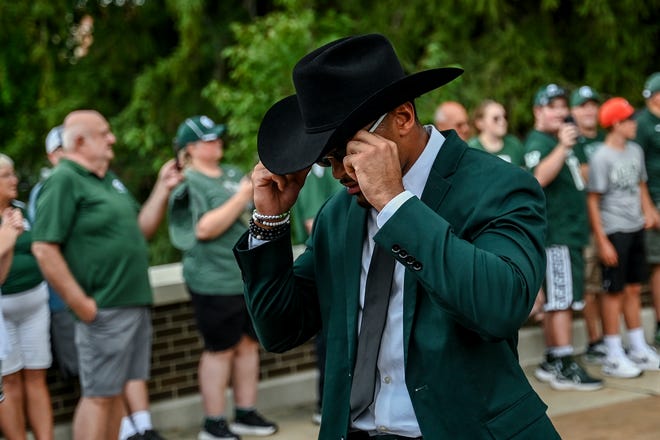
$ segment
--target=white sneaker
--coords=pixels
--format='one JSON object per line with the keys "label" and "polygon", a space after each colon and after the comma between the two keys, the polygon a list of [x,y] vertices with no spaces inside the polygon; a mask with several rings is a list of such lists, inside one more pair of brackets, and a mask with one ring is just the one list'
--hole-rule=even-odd
{"label": "white sneaker", "polygon": [[642,374],[642,370],[635,365],[632,361],[625,356],[620,355],[618,356],[609,356],[603,361],[602,371],[604,375],[620,378],[632,378],[637,377]]}
{"label": "white sneaker", "polygon": [[628,353],[628,357],[636,366],[642,370],[651,371],[660,370],[660,357],[654,348],[647,345],[643,349],[639,350],[630,350]]}

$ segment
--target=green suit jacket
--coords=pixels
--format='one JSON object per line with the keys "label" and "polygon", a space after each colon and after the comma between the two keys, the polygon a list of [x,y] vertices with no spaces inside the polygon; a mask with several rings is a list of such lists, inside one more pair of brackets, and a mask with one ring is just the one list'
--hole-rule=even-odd
{"label": "green suit jacket", "polygon": [[[403,204],[374,237],[376,244],[389,250],[407,268],[404,283],[404,355],[406,384],[424,439],[552,439],[559,438],[545,412],[547,408],[528,383],[520,367],[517,352],[517,332],[528,316],[545,272],[544,236],[546,227],[544,194],[532,175],[496,157],[468,147],[453,131],[443,133],[447,138],[435,161],[421,200],[415,196]],[[283,352],[304,343],[322,329],[327,342],[327,357],[320,439],[345,439],[349,425],[349,398],[356,351],[360,269],[367,211],[343,190],[328,201],[317,216],[307,250],[293,263],[289,238],[278,239],[249,250],[247,233],[236,243],[235,254],[243,272],[247,304],[262,344],[269,351]]]}

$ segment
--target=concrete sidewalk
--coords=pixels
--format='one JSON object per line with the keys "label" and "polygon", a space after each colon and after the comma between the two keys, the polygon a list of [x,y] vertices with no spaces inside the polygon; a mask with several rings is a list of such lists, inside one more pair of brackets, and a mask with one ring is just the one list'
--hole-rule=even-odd
{"label": "concrete sidewalk", "polygon": [[[554,391],[548,385],[538,382],[533,376],[534,369],[543,356],[543,335],[538,327],[528,327],[521,330],[519,337],[519,347],[520,361],[532,385],[549,407],[548,413],[565,440],[600,440],[617,439],[635,440],[660,439],[660,371],[647,372],[638,379],[618,379],[606,378],[606,385],[602,390],[588,392],[566,391]],[[275,440],[312,440],[317,438],[319,428],[312,424],[311,420],[316,392],[317,373],[313,370],[270,380],[260,383],[258,408],[268,418],[278,423],[280,431],[269,438]],[[154,424],[168,440],[193,440],[197,437],[203,414],[199,395],[192,395],[170,401],[153,403],[152,408]],[[574,345],[578,351],[586,346],[584,324],[580,319],[573,323]],[[652,311],[646,308],[642,314],[647,339],[651,339],[655,324]],[[59,425],[56,429],[56,440],[71,439],[70,425]],[[598,377],[602,376],[598,366],[586,366],[590,373]],[[229,407],[227,413],[233,415],[233,408]],[[244,440],[251,440],[257,437],[244,437]],[[232,401],[229,395],[228,404]]]}

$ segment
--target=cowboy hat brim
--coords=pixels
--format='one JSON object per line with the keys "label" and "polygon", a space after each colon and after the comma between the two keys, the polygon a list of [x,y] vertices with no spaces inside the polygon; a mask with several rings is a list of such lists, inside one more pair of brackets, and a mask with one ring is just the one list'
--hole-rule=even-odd
{"label": "cowboy hat brim", "polygon": [[[288,96],[275,104],[266,112],[259,129],[257,143],[259,158],[266,168],[273,173],[282,175],[292,173],[307,168],[333,149],[343,145],[359,130],[385,112],[393,109],[402,104],[452,81],[463,73],[463,69],[449,67],[426,70],[406,76],[374,92],[341,121],[324,131],[309,133],[305,127],[296,95]],[[322,101],[319,106],[325,105]]]}

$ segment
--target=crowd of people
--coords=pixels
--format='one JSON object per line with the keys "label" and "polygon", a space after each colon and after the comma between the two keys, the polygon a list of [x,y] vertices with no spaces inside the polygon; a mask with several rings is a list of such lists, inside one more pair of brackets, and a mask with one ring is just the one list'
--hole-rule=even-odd
{"label": "crowd of people", "polygon": [[[28,426],[37,440],[53,439],[53,418],[46,378],[53,356],[65,377],[79,377],[81,394],[73,419],[74,439],[162,440],[152,423],[147,388],[150,371],[152,290],[149,284],[147,242],[167,216],[171,244],[182,252],[183,277],[203,346],[197,371],[204,413],[199,440],[240,439],[241,435],[272,435],[279,427],[256,410],[260,343],[271,351],[284,351],[316,337],[320,376],[316,421],[321,424],[320,438],[480,438],[487,432],[523,438],[559,438],[517,362],[515,335],[534,309],[543,320],[546,356],[533,375],[558,390],[595,390],[603,387],[603,378],[590,375],[578,359],[572,336],[574,310],[583,310],[589,342],[584,360],[602,365],[602,375],[629,379],[660,368],[660,358],[641,327],[641,285],[649,282],[658,323],[654,343],[660,341],[660,72],[649,76],[642,90],[647,106],[637,112],[623,96],[608,99],[587,84],[570,91],[554,83],[543,85],[532,98],[533,127],[522,141],[508,131],[506,107],[491,98],[476,105],[471,117],[462,104],[451,100],[438,106],[433,124],[421,125],[413,99],[458,77],[461,69],[441,68],[405,76],[389,42],[377,34],[333,41],[301,59],[293,71],[297,94],[276,103],[264,117],[257,140],[260,161],[249,176],[223,161],[225,127],[206,116],[189,116],[179,126],[174,141],[176,157],[162,166],[150,196],[140,205],[110,168],[116,139],[106,118],[95,110],[74,110],[46,136],[46,154],[52,165],[32,191],[28,205],[19,202],[13,159],[0,153],[0,356],[4,394],[0,392],[0,429],[7,440],[25,440]],[[232,388],[236,412],[227,415],[226,389]],[[306,243],[306,250],[293,262],[291,243]],[[474,365],[491,365],[492,375],[474,375]],[[625,339],[620,334],[621,316],[626,327]]]}

